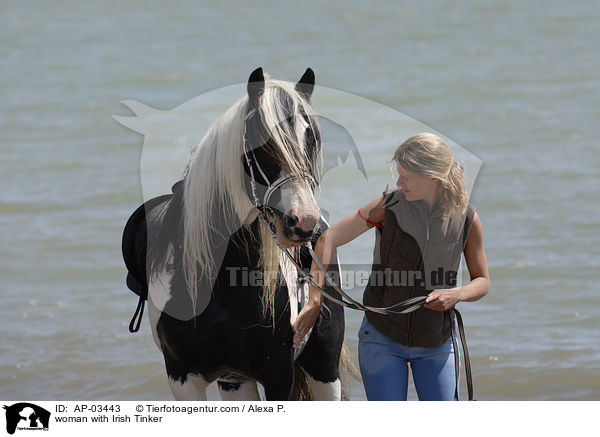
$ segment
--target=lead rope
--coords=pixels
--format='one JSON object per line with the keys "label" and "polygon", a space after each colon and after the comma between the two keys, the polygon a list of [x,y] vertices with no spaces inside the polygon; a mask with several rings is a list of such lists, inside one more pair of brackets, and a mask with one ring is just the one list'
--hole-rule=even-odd
{"label": "lead rope", "polygon": [[[465,372],[468,394],[468,401],[474,401],[472,375],[471,370],[470,361],[462,317],[458,311],[454,307],[450,311],[451,315],[454,314],[456,319],[456,323],[458,326],[458,333],[460,338],[463,351],[465,367]],[[452,339],[454,351],[455,365],[455,374],[456,382],[454,400],[459,401],[459,389],[460,377],[459,373],[460,361],[460,356],[456,336],[456,329],[454,321],[452,321]]]}
{"label": "lead rope", "polygon": [[[338,286],[335,283],[329,275],[320,261],[309,243],[306,246],[315,264],[325,277],[326,281],[326,285],[330,286],[342,296],[351,302],[342,302],[341,305],[354,309],[365,311],[369,311],[381,314],[406,314],[416,310],[425,304],[426,296],[417,296],[413,298],[410,298],[388,307],[373,307],[365,305],[355,300],[346,293]],[[315,283],[308,274],[310,283],[320,292],[326,297],[330,298],[319,285]],[[408,307],[400,311],[392,311],[392,308],[401,307],[406,306]],[[339,299],[333,301],[340,303]]]}

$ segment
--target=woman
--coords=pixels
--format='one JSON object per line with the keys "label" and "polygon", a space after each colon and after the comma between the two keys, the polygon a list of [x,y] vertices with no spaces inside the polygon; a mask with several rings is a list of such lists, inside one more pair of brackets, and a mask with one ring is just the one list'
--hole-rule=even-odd
{"label": "woman", "polygon": [[[371,276],[362,298],[366,306],[389,307],[411,297],[422,295],[427,296],[424,307],[409,314],[383,315],[366,311],[359,333],[359,363],[368,400],[406,400],[409,362],[419,400],[453,400],[456,382],[451,335],[453,320],[451,310],[458,302],[478,300],[488,292],[490,285],[486,256],[484,251],[482,225],[478,215],[468,201],[462,168],[454,161],[449,147],[436,135],[424,133],[413,136],[400,145],[393,156],[398,172],[397,188],[385,192],[334,225],[322,234],[316,243],[315,252],[326,268],[329,264],[337,248],[351,241],[372,227],[378,227]],[[294,345],[298,344],[314,324],[320,311],[322,295],[311,286],[309,303],[305,306],[294,324]],[[456,282],[461,253],[464,253],[471,280],[469,284],[457,288]],[[321,287],[325,281],[313,261],[311,273]]]}

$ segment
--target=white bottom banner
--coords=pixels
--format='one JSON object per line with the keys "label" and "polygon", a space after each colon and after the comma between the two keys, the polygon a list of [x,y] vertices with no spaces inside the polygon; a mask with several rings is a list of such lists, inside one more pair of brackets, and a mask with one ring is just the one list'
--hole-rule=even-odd
{"label": "white bottom banner", "polygon": [[353,435],[396,435],[412,432],[422,435],[469,436],[513,436],[536,435],[544,436],[585,435],[600,435],[596,418],[600,402],[364,402],[154,402],[81,402],[11,401],[2,403],[4,408],[0,434],[26,437],[36,431],[43,431],[44,436],[80,436],[89,433],[120,436],[141,434],[145,436],[184,435],[199,435],[282,436],[339,435],[344,432]]}

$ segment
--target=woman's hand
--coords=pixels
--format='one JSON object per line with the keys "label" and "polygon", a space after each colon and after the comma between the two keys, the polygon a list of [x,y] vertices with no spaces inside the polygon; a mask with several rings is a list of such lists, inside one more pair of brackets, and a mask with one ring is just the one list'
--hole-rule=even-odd
{"label": "woman's hand", "polygon": [[293,339],[293,348],[297,348],[313,326],[319,314],[322,304],[309,301],[300,312],[293,325],[294,336]]}
{"label": "woman's hand", "polygon": [[446,289],[441,289],[435,290],[428,294],[424,307],[432,310],[439,311],[445,311],[450,309],[454,307],[460,300],[460,287],[456,288]]}

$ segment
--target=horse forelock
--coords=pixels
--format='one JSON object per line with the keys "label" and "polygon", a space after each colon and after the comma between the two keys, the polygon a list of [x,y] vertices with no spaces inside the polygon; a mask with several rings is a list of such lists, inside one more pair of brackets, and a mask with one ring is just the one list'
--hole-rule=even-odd
{"label": "horse forelock", "polygon": [[[220,267],[215,265],[211,235],[212,230],[225,228],[229,238],[241,225],[248,224],[256,219],[257,214],[245,190],[242,163],[245,118],[248,111],[248,97],[245,96],[230,107],[212,126],[192,153],[185,175],[184,194],[184,240],[183,271],[192,302],[196,302],[197,293],[196,286],[199,279],[205,277],[214,280]],[[310,104],[296,90],[293,84],[266,78],[264,94],[258,100],[257,112],[264,132],[271,140],[284,172],[294,173],[309,172],[318,180],[322,159],[319,151],[312,157],[305,145],[305,135],[307,127],[316,132],[315,136],[319,138],[317,121]],[[264,271],[273,272],[280,268],[284,271],[284,276],[290,276],[288,270],[293,268],[273,241],[271,234],[263,230],[258,237],[261,267]],[[265,308],[272,305],[276,284],[277,277],[270,284],[266,284],[263,296]]]}
{"label": "horse forelock", "polygon": [[[275,153],[280,163],[284,173],[295,174],[306,172],[310,174],[318,180],[322,161],[319,148],[318,153],[311,156],[305,142],[306,128],[313,130],[316,138],[320,138],[319,129],[314,112],[308,101],[295,89],[294,85],[288,82],[273,80],[267,80],[265,84],[265,90],[259,101],[258,113],[265,136],[271,139],[270,143],[276,147]],[[262,231],[261,248],[261,265],[265,271],[274,272],[280,269],[289,287],[295,287],[295,268],[284,255],[275,243],[266,228]],[[272,307],[277,286],[277,275],[273,274],[270,281],[265,283],[263,291],[263,305],[264,309]]]}
{"label": "horse forelock", "polygon": [[310,162],[316,158],[320,158],[320,154],[312,157],[305,141],[305,132],[308,127],[316,137],[320,137],[318,124],[313,110],[309,102],[295,89],[294,85],[288,82],[273,80],[267,80],[264,93],[259,100],[259,106],[258,110],[262,126],[265,131],[265,136],[271,138],[271,142],[276,148],[275,152],[285,172],[292,173],[309,172],[316,178],[319,178],[320,162]]}

